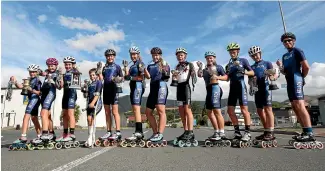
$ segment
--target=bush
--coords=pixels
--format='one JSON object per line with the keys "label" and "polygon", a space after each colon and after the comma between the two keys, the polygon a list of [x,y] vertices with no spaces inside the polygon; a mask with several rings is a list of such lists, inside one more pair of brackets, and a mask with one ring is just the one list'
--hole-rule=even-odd
{"label": "bush", "polygon": [[175,123],[174,123],[170,126],[173,128],[177,128],[177,124]]}
{"label": "bush", "polygon": [[[76,104],[74,114],[75,118],[75,122],[76,124],[79,120],[79,118],[81,111],[80,112],[80,107],[78,104],[77,106]],[[63,122],[63,109],[60,116],[60,121]]]}

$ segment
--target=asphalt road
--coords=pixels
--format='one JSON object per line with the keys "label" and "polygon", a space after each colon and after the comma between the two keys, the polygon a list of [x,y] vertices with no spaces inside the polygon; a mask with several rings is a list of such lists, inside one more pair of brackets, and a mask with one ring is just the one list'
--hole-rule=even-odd
{"label": "asphalt road", "polygon": [[[200,170],[204,171],[213,170],[219,170],[230,171],[237,170],[244,171],[279,170],[283,171],[296,170],[304,170],[319,171],[324,170],[325,150],[297,150],[287,146],[288,141],[293,136],[287,135],[277,135],[279,147],[266,149],[254,147],[244,149],[228,147],[205,147],[201,146],[180,148],[169,145],[167,147],[151,148],[142,148],[138,147],[132,148],[110,147],[97,147],[92,149],[84,148],[53,150],[13,151],[8,151],[8,147],[16,138],[20,136],[20,131],[12,130],[3,130],[1,141],[2,146],[1,153],[1,169],[8,171],[25,171],[30,170],[47,171],[52,170],[56,171],[63,170],[80,170],[84,171],[89,170],[93,171],[106,170],[117,170],[121,171],[136,170],[160,171],[171,170]],[[180,135],[184,131],[180,128],[167,128],[165,132],[165,139],[169,141]],[[211,129],[195,129],[196,139],[202,141],[213,133]],[[85,140],[87,136],[87,130],[76,131],[77,140]],[[124,136],[130,136],[134,129],[121,130]],[[34,131],[30,131],[28,135],[31,139],[35,135]],[[104,130],[98,130],[96,136],[104,134]],[[145,135],[148,137],[152,134],[151,130],[146,131]],[[318,138],[319,141],[325,142],[325,138]],[[261,133],[252,133],[253,137]],[[231,131],[226,133],[230,135]]]}

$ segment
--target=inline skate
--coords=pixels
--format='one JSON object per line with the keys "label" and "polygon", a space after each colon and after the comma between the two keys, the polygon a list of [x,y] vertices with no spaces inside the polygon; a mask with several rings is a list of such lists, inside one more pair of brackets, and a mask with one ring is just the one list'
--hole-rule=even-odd
{"label": "inline skate", "polygon": [[136,147],[138,145],[140,147],[145,147],[146,143],[144,140],[144,136],[143,133],[135,132],[137,133],[135,133],[130,137],[126,138],[120,142],[120,146],[123,147]]}
{"label": "inline skate", "polygon": [[110,146],[114,146],[120,144],[122,140],[122,136],[120,132],[117,132],[113,134],[105,140],[104,139],[103,145],[106,147]]}
{"label": "inline skate", "polygon": [[310,134],[302,133],[302,135],[297,137],[295,142],[293,142],[293,147],[297,149],[322,149],[324,148],[324,144],[322,142],[316,141],[315,137],[313,136],[315,135]]}
{"label": "inline skate", "polygon": [[266,133],[260,141],[257,141],[257,144],[254,144],[254,141],[253,143],[254,145],[258,145],[260,144],[262,148],[266,148],[277,147],[278,143],[277,143],[276,139],[272,133]]}
{"label": "inline skate", "polygon": [[242,148],[245,148],[251,146],[251,137],[250,133],[245,132],[243,136],[241,138],[241,134],[235,133],[235,137],[232,139],[232,143],[234,147],[235,146]]}
{"label": "inline skate", "polygon": [[266,134],[265,130],[263,133],[263,134],[260,135],[255,137],[256,138],[252,140],[253,145],[258,145],[263,139]]}
{"label": "inline skate", "polygon": [[208,137],[209,138],[205,140],[205,146],[208,147],[213,147],[215,145],[218,147],[226,147],[231,146],[231,141],[228,139],[226,137],[224,133],[219,133],[215,132],[212,136]]}
{"label": "inline skate", "polygon": [[296,142],[298,137],[302,135],[302,133],[296,132],[294,136],[293,136],[291,140],[288,141],[290,142],[288,142],[290,146],[293,146],[294,142]]}
{"label": "inline skate", "polygon": [[46,135],[42,135],[40,138],[36,138],[34,139],[29,143],[31,144],[31,148],[29,149],[33,150],[36,149],[41,150],[45,148],[50,150],[54,148],[55,146],[55,142],[53,140],[53,135],[51,134],[44,134]]}
{"label": "inline skate", "polygon": [[184,131],[180,136],[176,137],[173,141],[173,145],[176,146],[178,145],[178,141],[183,138],[183,137],[186,133],[188,131]]}
{"label": "inline skate", "polygon": [[194,147],[198,146],[198,142],[199,141],[195,140],[195,136],[193,132],[186,132],[188,133],[184,133],[186,134],[178,140],[178,147],[185,147],[183,146],[190,147],[192,144]]}
{"label": "inline skate", "polygon": [[108,132],[104,135],[105,136],[100,137],[96,140],[94,145],[97,147],[98,147],[102,145],[104,145],[104,141],[108,139],[112,134],[110,131]]}
{"label": "inline skate", "polygon": [[146,146],[147,148],[152,147],[161,147],[159,146],[163,147],[167,146],[167,141],[165,140],[163,140],[163,134],[159,133],[155,134],[153,134],[146,142]]}
{"label": "inline skate", "polygon": [[13,142],[12,145],[9,146],[9,150],[11,151],[22,150],[30,150],[31,146],[31,144],[27,142],[27,137],[25,136],[23,136]]}
{"label": "inline skate", "polygon": [[58,149],[62,149],[63,147],[67,149],[72,148],[70,147],[76,148],[80,146],[80,142],[78,141],[76,141],[76,139],[75,135],[71,134],[70,134],[66,136],[62,136],[64,137],[57,139],[59,140],[56,140],[55,148]]}

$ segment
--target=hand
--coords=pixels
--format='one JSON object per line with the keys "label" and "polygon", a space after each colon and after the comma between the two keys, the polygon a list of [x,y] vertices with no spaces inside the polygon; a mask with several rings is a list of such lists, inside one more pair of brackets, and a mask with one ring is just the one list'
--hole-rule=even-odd
{"label": "hand", "polygon": [[33,90],[30,86],[26,88],[27,90],[31,92]]}
{"label": "hand", "polygon": [[242,67],[238,67],[238,68],[237,72],[240,73],[245,74],[245,69]]}
{"label": "hand", "polygon": [[94,104],[92,103],[90,103],[88,107],[91,108],[95,108]]}
{"label": "hand", "polygon": [[278,59],[276,62],[276,63],[279,67],[282,66],[282,62]]}
{"label": "hand", "polygon": [[16,78],[13,76],[11,76],[10,79],[10,81],[15,83],[16,82]]}

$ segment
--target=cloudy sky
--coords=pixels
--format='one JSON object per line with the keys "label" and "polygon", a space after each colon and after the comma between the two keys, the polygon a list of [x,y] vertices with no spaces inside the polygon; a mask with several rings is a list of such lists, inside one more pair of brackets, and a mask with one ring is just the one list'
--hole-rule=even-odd
{"label": "cloudy sky", "polygon": [[[86,77],[88,69],[96,66],[97,61],[104,61],[103,52],[108,48],[114,48],[118,53],[116,61],[119,65],[123,59],[129,59],[128,48],[133,45],[139,46],[145,63],[152,61],[149,52],[150,48],[157,46],[162,48],[164,57],[173,68],[177,62],[174,53],[176,48],[181,46],[187,48],[189,61],[205,60],[203,56],[205,51],[210,50],[217,52],[217,62],[224,66],[230,58],[226,50],[227,43],[235,41],[241,45],[241,57],[248,57],[247,51],[250,46],[256,45],[261,46],[264,60],[268,60],[274,62],[284,54],[285,50],[280,41],[280,37],[283,32],[282,23],[277,2],[2,2],[2,33],[1,85],[5,87],[10,76],[14,75],[21,79],[29,76],[26,67],[30,64],[35,63],[41,65],[45,69],[45,60],[49,57],[57,57],[61,62],[64,56],[72,55],[76,57],[80,69]],[[323,15],[325,8],[325,2],[282,2],[288,32],[293,31],[297,37],[297,46],[303,49],[311,67],[311,71],[306,79],[305,94],[310,95],[325,94],[325,22]],[[201,100],[205,98],[204,82],[201,78],[192,95],[194,99]],[[283,101],[287,99],[285,88],[273,93],[273,100]],[[225,82],[221,83],[224,92],[223,98],[227,98],[229,91],[229,83]],[[175,87],[170,87],[169,98],[175,99]],[[124,94],[129,92],[128,83],[124,83]],[[278,86],[285,83],[283,76],[278,81]],[[149,92],[147,88],[145,95]]]}

